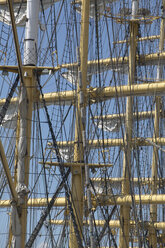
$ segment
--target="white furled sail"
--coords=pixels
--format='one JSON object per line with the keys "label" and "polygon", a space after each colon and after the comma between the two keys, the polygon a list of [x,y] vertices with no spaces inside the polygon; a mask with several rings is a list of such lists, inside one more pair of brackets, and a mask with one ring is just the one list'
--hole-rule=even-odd
{"label": "white furled sail", "polygon": [[[25,2],[20,3],[22,4],[15,3],[13,9],[15,17],[15,22],[17,26],[24,26],[26,25],[27,17],[27,3]],[[0,8],[0,21],[3,22],[8,25],[11,25],[11,22],[10,13],[7,5],[1,5]],[[55,2],[60,1],[58,0],[53,1],[49,0],[44,0],[42,1],[43,5],[43,8],[46,9],[52,5]]]}
{"label": "white furled sail", "polygon": [[111,119],[113,120],[100,120],[95,122],[95,124],[99,129],[103,129],[104,131],[111,132],[119,132],[121,124],[121,123],[120,119],[113,119],[115,120]]}
{"label": "white furled sail", "polygon": [[73,154],[73,149],[67,148],[60,148],[59,151],[62,158],[63,159],[68,162],[69,162],[73,161],[74,153]]}
{"label": "white furled sail", "polygon": [[[105,11],[109,10],[110,9],[105,5],[110,4],[115,1],[117,0],[113,0],[107,1],[109,0],[103,0],[105,1],[100,0],[94,1],[96,0],[90,0],[90,12],[89,14],[90,18],[96,18],[96,14],[98,17],[98,18],[103,15]],[[75,1],[71,3],[75,5],[74,7],[78,13],[81,13],[81,8],[82,2],[80,1]]]}

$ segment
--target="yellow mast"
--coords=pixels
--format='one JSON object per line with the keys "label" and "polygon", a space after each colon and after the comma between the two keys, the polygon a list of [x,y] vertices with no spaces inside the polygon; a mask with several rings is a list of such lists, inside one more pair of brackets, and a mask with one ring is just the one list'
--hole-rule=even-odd
{"label": "yellow mast", "polygon": [[[75,133],[74,150],[74,162],[79,163],[84,162],[84,156],[83,138],[82,134],[85,127],[85,124],[81,114],[81,108],[84,107],[85,112],[85,105],[82,101],[82,93],[84,97],[84,101],[86,101],[86,95],[87,73],[88,47],[89,20],[89,9],[90,1],[86,0],[82,0],[82,6],[81,15],[82,13],[81,22],[81,26],[80,49],[80,61],[77,62],[80,63],[80,70],[79,74],[82,74],[78,79],[77,90],[78,100],[77,98],[76,113]],[[83,225],[83,218],[84,184],[85,177],[84,172],[84,168],[81,168],[81,166],[75,166],[71,168],[72,176],[72,186],[71,195],[72,193],[71,199],[73,203],[73,208],[76,219],[77,225],[82,239]],[[74,229],[72,220],[71,219],[70,228],[70,233],[69,248],[78,248],[78,244],[75,231]],[[79,56],[79,50],[78,52],[78,58]]]}
{"label": "yellow mast", "polygon": [[[151,247],[156,248],[157,246],[157,235],[156,230],[154,226],[154,224],[157,220],[157,205],[155,204],[150,206],[150,216],[151,226],[149,229],[150,238],[149,241]],[[158,169],[159,158],[158,149],[155,147],[153,147],[152,167],[151,176],[152,181],[151,194],[157,194],[157,183],[156,185]],[[155,100],[155,106],[154,131],[153,136],[154,138],[158,138],[160,135],[159,131],[160,119],[160,113],[161,97],[156,97]],[[160,35],[159,48],[159,52],[163,52],[164,48],[164,29],[165,21],[163,16],[161,20]],[[158,81],[162,79],[162,66],[161,62],[158,62],[157,73],[157,79]],[[162,15],[164,14],[165,6],[165,0],[163,0],[162,3],[163,11]]]}
{"label": "yellow mast", "polygon": [[[29,69],[25,67],[23,70],[21,57],[19,48],[19,44],[17,32],[15,23],[15,19],[13,9],[13,5],[11,0],[8,0],[11,20],[14,38],[17,57],[18,63],[18,70],[21,82],[19,104],[19,114],[20,120],[18,123],[17,134],[19,133],[16,143],[18,148],[16,151],[16,156],[15,173],[17,170],[17,179],[15,176],[15,184],[9,181],[12,186],[11,192],[15,191],[15,185],[16,187],[17,195],[18,200],[16,200],[12,203],[11,218],[9,240],[9,246],[20,248],[25,246],[26,239],[27,217],[27,195],[28,191],[29,171],[30,156],[31,134],[31,124],[33,105],[33,98],[36,93],[36,82],[35,75],[33,71],[33,66]],[[26,53],[25,55],[24,62],[25,65],[29,63],[33,60],[35,64],[36,58],[33,52],[30,56],[30,60]],[[27,16],[28,18],[27,27],[31,21],[34,17],[34,10],[33,12],[33,16],[28,16],[29,13],[27,10]],[[6,168],[6,175],[10,178],[9,172]],[[30,29],[26,29],[28,30],[26,34],[28,39],[29,33]],[[37,37],[35,31],[30,33],[30,35],[35,34],[35,37]],[[35,5],[36,17],[37,15],[37,5]],[[28,52],[29,52],[31,48],[29,45]],[[28,51],[25,47],[25,53]],[[39,29],[38,28],[38,24],[34,25]],[[27,1],[27,5],[30,3]],[[35,38],[33,42],[36,42]],[[35,3],[37,4],[37,0]],[[2,147],[1,150],[2,153]]]}
{"label": "yellow mast", "polygon": [[[132,110],[133,102],[133,98],[134,97],[131,96],[127,97],[126,111],[125,118],[125,127],[124,148],[123,169],[122,194],[126,195],[130,194],[130,187],[131,169],[132,145],[131,147],[132,139],[132,129],[133,125],[132,124],[133,114]],[[136,40],[138,32],[138,25],[134,20],[130,20],[130,42],[129,63],[128,88],[129,87],[131,87],[132,83],[133,85],[135,81],[136,61],[136,52],[137,40]],[[120,209],[120,219],[121,223],[120,232],[119,243],[119,247],[125,248],[129,247],[129,240],[130,218],[130,206],[128,205],[126,206],[121,206]],[[138,1],[134,0],[132,2],[132,19],[134,19],[136,15],[138,8]]]}

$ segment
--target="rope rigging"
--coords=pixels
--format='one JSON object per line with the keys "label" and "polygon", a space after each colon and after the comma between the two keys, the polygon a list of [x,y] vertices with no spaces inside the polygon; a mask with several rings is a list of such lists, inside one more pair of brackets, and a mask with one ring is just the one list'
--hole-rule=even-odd
{"label": "rope rigging", "polygon": [[76,235],[77,241],[80,248],[83,248],[82,241],[79,231],[75,216],[74,212],[73,211],[72,204],[70,198],[71,194],[69,188],[68,182],[65,171],[63,166],[62,166],[63,164],[59,150],[57,143],[52,126],[47,108],[44,97],[42,90],[41,84],[40,83],[39,78],[37,75],[37,80],[40,91],[42,98],[43,103],[47,118],[50,131],[52,138],[53,145],[56,153],[57,159],[59,163],[59,168],[62,178],[63,183],[64,181],[64,186],[66,197],[68,203],[68,207],[72,218],[74,228]]}

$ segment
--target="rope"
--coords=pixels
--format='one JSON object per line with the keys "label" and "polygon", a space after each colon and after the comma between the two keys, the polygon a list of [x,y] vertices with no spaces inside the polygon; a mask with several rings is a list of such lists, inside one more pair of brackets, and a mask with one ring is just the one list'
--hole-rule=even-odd
{"label": "rope", "polygon": [[58,161],[60,166],[59,167],[60,173],[62,177],[62,179],[64,183],[64,187],[67,200],[68,204],[68,208],[69,208],[73,224],[76,237],[78,245],[81,248],[83,248],[82,241],[78,227],[75,216],[72,205],[70,198],[70,192],[69,187],[67,181],[67,179],[63,165],[63,161],[62,161],[61,157],[57,143],[54,133],[51,121],[50,120],[50,119],[46,104],[42,90],[41,84],[40,83],[39,78],[37,75],[37,80],[42,98],[43,103],[47,118],[49,127],[53,142],[53,145],[56,153],[57,159]]}

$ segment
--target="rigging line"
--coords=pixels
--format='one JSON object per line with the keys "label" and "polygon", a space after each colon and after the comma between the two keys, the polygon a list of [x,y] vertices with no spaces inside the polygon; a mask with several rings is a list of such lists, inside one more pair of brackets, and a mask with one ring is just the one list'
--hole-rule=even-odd
{"label": "rigging line", "polygon": [[[59,117],[61,121],[61,124],[64,124],[65,119],[64,114],[62,109],[62,105],[60,103],[59,105]],[[66,139],[67,141],[67,132],[65,126],[66,125],[61,125],[60,130],[59,128],[59,132],[58,135],[60,132],[61,131],[61,136],[63,132],[62,131],[64,131],[64,136]],[[66,118],[67,118],[67,114],[68,115],[72,105],[72,103],[69,107],[69,108],[66,114]],[[56,84],[57,88],[57,90],[59,90],[59,86],[60,85]],[[56,82],[58,81],[60,80],[56,80]],[[60,102],[60,97],[59,100]]]}
{"label": "rigging line", "polygon": [[[8,184],[7,179],[6,177],[3,169],[0,170],[0,176],[1,174],[0,179],[0,198],[1,200],[2,196],[5,192],[5,188]],[[13,151],[9,150],[9,146],[8,148],[8,150],[6,154],[7,157],[9,152],[9,154],[12,153],[11,158],[9,161],[9,168],[10,170],[13,163],[14,154],[15,152],[13,148]],[[13,142],[14,143],[14,139],[12,143],[11,141],[10,145],[12,144],[14,148]]]}
{"label": "rigging line", "polygon": [[42,87],[42,88],[45,87],[46,84],[51,80],[54,75],[55,74],[51,74],[46,80],[43,84]]}
{"label": "rigging line", "polygon": [[[62,111],[61,108],[61,104],[60,107],[60,113]],[[72,200],[72,195],[70,191],[71,198]],[[77,213],[75,212],[76,217],[77,215]],[[61,123],[63,121],[61,118]],[[74,202],[71,203],[74,205]],[[69,190],[69,185],[68,188]],[[55,150],[55,152],[56,152],[56,151]],[[80,226],[80,223],[79,224]],[[82,230],[81,231],[82,233]]]}
{"label": "rigging line", "polygon": [[21,8],[23,4],[23,0],[21,0],[18,10],[16,14],[15,19],[17,18],[21,10]]}
{"label": "rigging line", "polygon": [[[95,193],[95,195],[97,195],[95,191],[94,185],[93,184],[91,180],[90,179],[90,183]],[[116,242],[114,238],[112,233],[111,232],[112,239],[114,243],[115,247],[117,247],[116,244]],[[89,106],[89,110],[92,116],[93,118],[93,115],[92,111],[90,107],[90,104]],[[96,126],[95,128],[95,133],[98,137]],[[100,205],[99,206],[100,208],[103,215],[104,215],[103,211]],[[94,117],[93,119],[92,117],[92,121],[94,121]],[[112,194],[113,192],[111,188]],[[118,216],[119,218],[119,214],[118,212]],[[115,196],[114,199],[115,201]],[[120,222],[121,224],[121,219]],[[114,197],[114,194],[113,195]]]}
{"label": "rigging line", "polygon": [[[141,194],[142,194],[141,191],[140,179],[140,175],[139,160],[139,151],[134,152],[135,155],[134,156],[137,161],[138,165],[137,167],[138,181],[138,187],[140,199],[139,209],[140,215],[140,219],[142,223],[142,236],[139,243],[140,245],[140,242],[143,243],[145,242],[145,233],[144,233],[145,231],[144,226],[144,222],[142,214],[142,209]],[[137,225],[136,227],[138,230],[138,231],[140,235],[139,228]],[[137,219],[136,221],[138,221]],[[134,185],[133,186],[134,188]]]}
{"label": "rigging line", "polygon": [[[32,189],[30,191],[30,195],[29,193],[28,198],[29,200],[32,194],[34,189],[35,189],[35,185],[36,186],[39,179],[42,174],[43,168],[43,166],[39,174],[36,175],[38,175],[34,185]],[[33,172],[33,174],[34,174],[34,173]]]}
{"label": "rigging line", "polygon": [[12,98],[14,93],[19,81],[19,74],[18,74],[14,83],[8,95],[4,104],[1,109],[0,114],[0,125],[1,125],[4,118],[6,114],[8,108],[10,104],[11,98]]}
{"label": "rigging line", "polygon": [[56,136],[57,139],[58,137],[58,136],[60,132],[60,131],[64,125],[65,121],[68,116],[69,113],[72,106],[72,103],[69,107],[67,112],[65,116],[61,121],[61,125],[58,132]]}
{"label": "rigging line", "polygon": [[[42,11],[44,22],[45,23],[46,23],[45,12],[44,11],[43,2],[44,1],[40,0],[40,4],[41,4]],[[50,49],[51,50],[49,37],[47,27],[45,24],[46,33],[48,41],[48,49]],[[45,60],[48,54],[47,52],[46,55]],[[53,60],[51,56],[52,62],[53,65]]]}
{"label": "rigging line", "polygon": [[[6,77],[0,74],[0,76],[3,80],[4,81],[9,85],[10,88],[12,84],[12,81],[9,77],[8,75],[6,80],[6,78],[4,78]],[[16,89],[15,91],[18,96],[18,91]]]}
{"label": "rigging line", "polygon": [[[64,106],[61,104],[59,104],[59,116],[61,124],[59,131],[56,136],[56,140],[58,136],[61,132],[61,136],[62,134],[63,129],[64,131],[64,139],[65,137],[67,141],[67,134],[66,129],[64,123],[66,119],[67,118],[69,113],[72,106],[72,102],[71,105],[69,107],[67,112],[65,116],[64,117],[64,112],[62,107]],[[60,87],[58,82],[60,82],[59,79],[59,78],[56,80],[55,81],[57,89],[57,93],[58,92],[60,91]],[[59,96],[59,100],[60,102],[60,98]]]}
{"label": "rigging line", "polygon": [[58,243],[57,248],[59,248],[63,247],[64,237],[65,239],[65,235],[66,229],[65,231],[66,227],[66,221],[63,226],[62,230]]}
{"label": "rigging line", "polygon": [[44,107],[48,121],[48,123],[49,127],[53,142],[53,146],[54,146],[57,158],[58,161],[60,165],[59,167],[60,173],[62,177],[64,184],[63,184],[65,191],[66,196],[68,204],[68,208],[69,208],[73,224],[76,237],[78,245],[81,248],[83,248],[82,241],[76,220],[72,205],[70,198],[70,192],[66,175],[63,165],[63,161],[62,161],[61,157],[57,143],[52,126],[52,123],[51,123],[47,107],[45,101],[44,96],[43,94],[41,85],[39,80],[39,76],[37,74],[37,80],[41,95],[42,95],[42,99],[44,106]]}
{"label": "rigging line", "polygon": [[[56,34],[56,30],[57,26],[61,13],[64,2],[64,0],[63,0],[60,8],[59,13],[57,17],[57,20],[54,27],[53,31],[51,35],[50,40],[49,39],[46,23],[45,18],[44,10],[42,0],[40,0],[42,8],[42,12],[43,12],[44,19],[46,30],[48,41],[48,46],[47,48],[45,57],[42,63],[43,64],[44,64],[48,55],[48,51],[50,48],[50,43],[51,43],[53,39],[54,33]],[[52,60],[52,64],[54,64],[53,62],[53,58]],[[56,38],[56,42],[57,43],[57,40]],[[56,44],[56,46],[58,45]],[[56,48],[57,51],[57,47]]]}
{"label": "rigging line", "polygon": [[[99,51],[100,53],[99,44],[99,34],[98,19],[98,15],[97,10],[98,8],[97,1],[95,0],[95,17],[96,21],[95,19],[96,36],[96,48],[97,54],[98,66],[98,70],[99,76],[98,74],[99,80],[99,86],[101,89],[101,81],[100,70],[101,72],[100,67],[100,60]],[[102,144],[104,150],[105,147],[104,142],[104,137],[103,124],[103,120],[102,123],[102,131],[103,145]],[[102,101],[100,102],[101,112],[101,116],[103,116],[103,112]],[[104,157],[103,155],[104,163],[105,161]]]}
{"label": "rigging line", "polygon": [[[117,248],[117,245],[113,234],[109,225],[108,224],[108,228],[112,238],[115,248]],[[99,201],[98,200],[98,205],[102,214],[103,215],[105,220],[106,220],[105,215]],[[94,187],[92,180],[90,180],[90,183],[96,197],[97,197],[97,194]],[[115,196],[113,192],[113,190],[111,190],[112,192],[112,196],[114,200],[114,202],[116,202]],[[114,211],[117,209],[117,211],[118,213],[117,204],[115,203],[114,208],[116,205],[116,207]],[[118,215],[119,218],[120,224],[122,224],[119,216],[119,212]],[[99,240],[99,237],[97,233],[97,240]],[[100,245],[99,242],[98,245]],[[96,224],[95,227],[96,229]],[[113,216],[113,213],[112,214]],[[97,232],[97,229],[96,230]]]}
{"label": "rigging line", "polygon": [[[144,222],[142,214],[142,208],[141,197],[142,191],[141,193],[140,176],[140,167],[139,158],[140,154],[139,153],[139,149],[136,149],[136,152],[134,149],[133,152],[137,165],[138,182],[138,187],[140,200],[139,209],[140,215],[140,219],[142,223],[141,227],[141,232],[140,230],[140,228],[138,224],[139,218],[139,214],[136,213],[134,215],[136,214],[135,219],[136,226],[135,227],[138,233],[138,240],[139,246],[143,244],[145,244],[145,235]],[[139,129],[139,123],[138,121],[139,119],[137,114],[137,133],[136,135],[138,135]],[[132,133],[135,133],[133,129],[132,127]],[[142,237],[140,238],[140,231],[142,234],[141,235]],[[137,113],[138,113],[138,107],[137,109]],[[136,105],[137,108],[138,105]],[[132,185],[131,187],[133,188]],[[135,205],[134,201],[133,202]],[[137,104],[137,102],[135,103]]]}
{"label": "rigging line", "polygon": [[[29,248],[32,247],[33,244],[37,236],[43,225],[43,224],[47,217],[50,213],[51,210],[54,205],[54,203],[58,195],[63,187],[65,183],[64,179],[63,181],[62,179],[61,182],[55,192],[51,200],[48,204],[46,209],[44,210],[42,215],[36,226],[33,231],[29,238],[29,239],[26,244],[25,247],[25,248]],[[65,178],[67,179],[70,173],[70,167],[65,174]]]}
{"label": "rigging line", "polygon": [[[51,11],[52,12],[54,13],[53,14],[53,19],[51,18],[51,19],[51,23],[52,21],[54,25],[54,34],[55,38],[54,41],[54,45],[52,41],[52,45],[53,49],[55,48],[55,50],[54,52],[53,50],[53,54],[55,52],[56,55],[56,61],[58,66],[58,50],[57,46],[58,48],[57,43],[57,28],[56,13],[56,8],[55,6],[57,5],[54,5],[53,11],[52,10],[52,9],[51,7]],[[54,60],[52,57],[53,63],[54,65]],[[52,14],[53,13],[51,13],[51,16],[52,17]],[[57,19],[59,16],[58,14]]]}
{"label": "rigging line", "polygon": [[[62,119],[61,120],[61,125],[58,132],[56,136],[56,140],[57,139],[60,133],[60,130],[62,130],[62,128],[64,125],[65,121],[68,116],[69,113],[72,106],[72,103],[69,107],[67,112],[64,118]],[[47,158],[49,158],[48,157],[51,152],[51,149],[49,153],[47,156]],[[51,144],[52,146],[52,143]],[[46,160],[47,160],[47,159],[46,159]]]}
{"label": "rigging line", "polygon": [[[99,136],[96,125],[95,124],[94,119],[94,115],[93,115],[90,103],[89,104],[89,111],[91,115],[91,119],[94,126],[93,136],[94,138],[95,134],[99,141]],[[102,159],[104,157],[104,153],[101,149],[101,151]],[[90,152],[89,150],[87,156],[88,156]],[[121,149],[121,147],[119,152],[120,154]],[[102,146],[98,147],[101,148],[101,147]],[[104,150],[104,147],[103,148]],[[117,161],[117,158],[116,159]],[[92,168],[91,169],[92,171]]]}
{"label": "rigging line", "polygon": [[[79,43],[78,45],[78,34],[77,25],[78,21],[77,23],[76,12],[76,8],[73,7],[74,13],[73,11],[74,15],[73,14],[74,18],[75,29],[76,35],[76,40],[77,44],[76,44],[78,48]],[[75,0],[73,0],[73,6],[75,6],[75,2],[76,4]]]}
{"label": "rigging line", "polygon": [[[111,212],[105,220],[106,222],[103,227],[101,232],[100,233],[97,242],[98,240],[98,245],[102,239],[107,228],[108,226],[109,228],[109,223],[112,217],[116,210],[117,206],[116,204],[114,207],[113,205],[113,208]],[[110,233],[112,236],[112,238],[114,238],[111,231],[110,229]],[[115,243],[115,248],[117,248],[116,244]]]}
{"label": "rigging line", "polygon": [[12,0],[8,0],[8,3],[10,15],[12,25],[12,29],[14,38],[14,41],[16,53],[18,64],[18,70],[20,77],[22,85],[24,85],[24,79],[23,75],[22,62],[21,56],[19,43],[17,30],[16,27],[15,18],[13,9],[13,5]]}
{"label": "rigging line", "polygon": [[[4,62],[5,63],[6,63],[7,49],[8,44],[9,42],[9,38],[11,34],[11,27],[7,26],[9,27],[6,27],[3,21],[2,25],[1,32],[0,38],[1,36],[0,41],[0,45],[2,48],[3,52],[1,58],[0,56],[0,61],[2,60],[3,54],[5,55]],[[5,33],[5,37],[6,35],[8,36],[4,39],[1,37],[3,37],[3,33]],[[2,40],[5,41],[5,44],[3,44]],[[10,50],[11,52],[11,49]]]}
{"label": "rigging line", "polygon": [[[34,190],[37,183],[41,175],[42,175],[43,167],[42,168],[40,172],[37,177],[36,181],[33,187],[30,191],[30,195],[29,193],[28,198],[29,200],[31,196],[33,192],[33,190]],[[46,160],[47,161],[49,155],[48,153]],[[51,152],[50,150],[49,154]],[[34,173],[33,172],[33,174],[34,174]],[[53,175],[53,174],[52,173],[52,175]]]}
{"label": "rigging line", "polygon": [[[45,185],[46,191],[47,205],[48,203],[48,188],[46,174],[45,166],[44,155],[43,146],[42,137],[41,126],[39,121],[39,132],[41,143],[42,161],[43,160],[44,175]],[[50,223],[49,226],[51,236],[52,248],[54,247],[54,241],[52,227]],[[37,105],[37,112],[38,120],[40,120],[39,110],[38,106],[38,102]],[[51,220],[50,211],[48,215],[49,216],[49,220]]]}
{"label": "rigging line", "polygon": [[[116,248],[118,248],[113,234],[110,227],[109,226],[107,222],[108,228],[108,230],[111,236],[113,243],[115,247]],[[116,210],[115,205],[112,210],[112,212]],[[116,205],[116,207],[117,207],[117,206]],[[110,213],[110,215],[111,215],[111,214]]]}
{"label": "rigging line", "polygon": [[[97,229],[94,215],[94,211],[92,209],[93,218],[95,230],[96,241],[98,245],[98,248],[102,248],[100,247],[100,243],[98,242],[97,242],[99,237],[98,233],[98,229]],[[91,248],[91,247],[90,246],[90,248]]]}
{"label": "rigging line", "polygon": [[[145,139],[145,138],[141,138],[142,140],[145,140],[152,144],[152,145],[155,145],[157,148],[162,149],[164,153],[165,152],[165,150],[164,150],[159,146],[153,143],[155,143],[149,140]],[[132,191],[130,186],[130,190],[131,190],[131,196],[132,196],[132,200],[134,205],[134,198],[133,197]],[[129,178],[130,178],[130,175],[129,175]],[[134,207],[133,209],[135,209]],[[133,132],[133,130],[132,131]],[[130,173],[129,173],[130,174]],[[136,217],[135,218],[136,218]]]}

